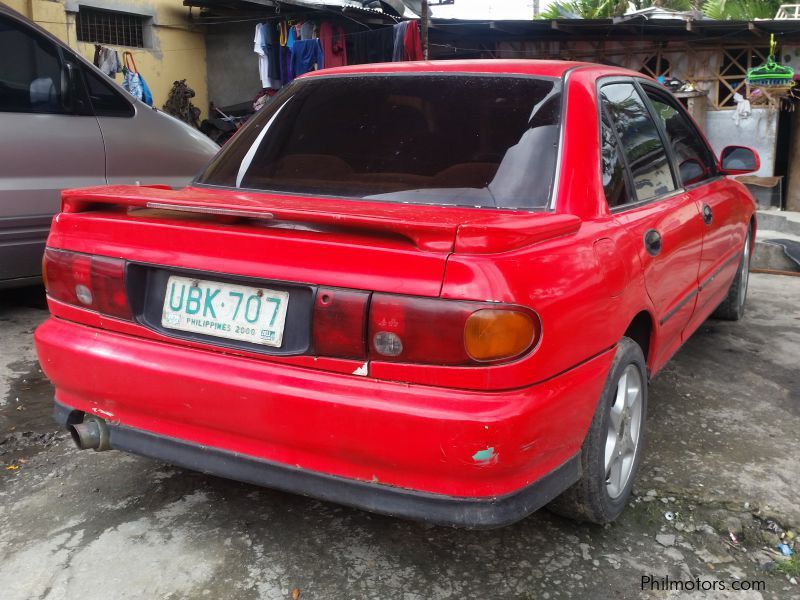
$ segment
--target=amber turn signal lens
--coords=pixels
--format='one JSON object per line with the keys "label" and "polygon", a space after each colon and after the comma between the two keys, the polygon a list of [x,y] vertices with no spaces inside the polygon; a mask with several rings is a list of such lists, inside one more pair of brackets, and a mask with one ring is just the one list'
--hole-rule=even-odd
{"label": "amber turn signal lens", "polygon": [[531,347],[537,339],[539,334],[539,326],[532,316],[521,312],[509,310],[481,309],[471,314],[465,324],[464,335],[465,349],[472,359],[478,361],[491,361],[510,358],[520,355]]}
{"label": "amber turn signal lens", "polygon": [[47,265],[46,256],[43,252],[42,261],[42,265],[41,269],[42,277],[42,281],[46,292],[48,288]]}

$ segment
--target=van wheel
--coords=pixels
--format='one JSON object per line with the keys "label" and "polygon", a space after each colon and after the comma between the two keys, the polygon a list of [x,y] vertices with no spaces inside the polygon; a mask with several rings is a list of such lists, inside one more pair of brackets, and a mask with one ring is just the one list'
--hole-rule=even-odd
{"label": "van wheel", "polygon": [[749,228],[748,228],[737,273],[729,289],[727,296],[714,312],[713,316],[720,319],[734,321],[738,321],[744,315],[749,276],[751,253],[751,233]]}
{"label": "van wheel", "polygon": [[585,521],[602,524],[615,520],[622,512],[629,498],[638,469],[644,442],[644,431],[647,402],[647,381],[645,361],[641,347],[630,338],[623,337],[620,341],[605,385],[589,430],[581,449],[582,478],[548,506],[553,512],[578,521]]}

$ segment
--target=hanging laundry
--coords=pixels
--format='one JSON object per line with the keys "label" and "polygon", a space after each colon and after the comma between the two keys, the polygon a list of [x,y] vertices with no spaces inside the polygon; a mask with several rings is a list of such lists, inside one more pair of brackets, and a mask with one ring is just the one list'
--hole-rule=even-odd
{"label": "hanging laundry", "polygon": [[325,21],[320,25],[319,38],[323,53],[325,69],[339,66],[343,66],[347,64],[347,58],[344,28],[340,25],[334,25]]}
{"label": "hanging laundry", "polygon": [[394,47],[394,27],[383,27],[378,29],[347,35],[347,55],[349,64],[359,64],[385,62],[392,62]]}
{"label": "hanging laundry", "polygon": [[403,21],[393,26],[394,32],[394,43],[392,61],[405,61],[405,39],[406,33],[409,23],[408,21]]}
{"label": "hanging laundry", "polygon": [[286,85],[294,79],[294,74],[292,68],[292,52],[288,46],[280,46],[279,50],[280,52],[280,75],[283,85]]}
{"label": "hanging laundry", "polygon": [[281,79],[281,67],[279,47],[279,40],[278,29],[274,22],[265,24],[265,49],[268,59],[268,74],[270,79],[280,81]]}
{"label": "hanging laundry", "polygon": [[95,49],[93,64],[99,68],[104,73],[113,79],[117,73],[122,71],[122,65],[118,54],[115,50],[96,44]]}
{"label": "hanging laundry", "polygon": [[295,39],[294,27],[287,21],[279,21],[278,26],[279,50],[280,72],[280,78],[284,86],[292,81],[294,77],[291,63],[292,49]]}
{"label": "hanging laundry", "polygon": [[288,34],[288,26],[286,21],[280,21],[277,26],[278,29],[279,43],[282,47],[286,46]]}
{"label": "hanging laundry", "polygon": [[268,30],[270,27],[268,24],[260,23],[256,25],[254,41],[254,51],[258,56],[259,73],[263,89],[264,88],[278,89],[282,86],[279,74],[280,70],[279,64],[276,65],[278,76],[273,78],[270,74],[275,72],[270,65],[270,54],[267,50]]}
{"label": "hanging laundry", "polygon": [[309,40],[297,40],[294,44],[292,54],[292,71],[294,76],[297,77],[307,72],[317,69],[321,69],[325,68],[323,51],[319,39],[311,39]]}
{"label": "hanging laundry", "polygon": [[314,32],[315,26],[314,22],[310,21],[304,21],[300,26],[300,40],[307,40],[314,39]]}
{"label": "hanging laundry", "polygon": [[133,96],[150,106],[153,106],[153,99],[149,87],[144,78],[139,72],[135,62],[134,56],[131,52],[127,51],[123,53],[124,66],[122,70],[123,74],[123,78],[122,87]]}
{"label": "hanging laundry", "polygon": [[406,30],[404,44],[405,49],[404,56],[404,60],[411,61],[418,61],[424,59],[421,43],[419,28],[417,21],[410,21]]}

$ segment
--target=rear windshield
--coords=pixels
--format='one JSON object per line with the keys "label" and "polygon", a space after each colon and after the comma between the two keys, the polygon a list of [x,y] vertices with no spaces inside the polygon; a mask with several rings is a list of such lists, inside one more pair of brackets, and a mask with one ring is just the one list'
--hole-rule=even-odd
{"label": "rear windshield", "polygon": [[298,80],[276,95],[217,156],[198,180],[199,184],[289,193],[369,199],[395,202],[509,208],[539,208],[548,205],[554,178],[561,108],[561,81],[549,78],[460,75],[416,75],[322,76]]}

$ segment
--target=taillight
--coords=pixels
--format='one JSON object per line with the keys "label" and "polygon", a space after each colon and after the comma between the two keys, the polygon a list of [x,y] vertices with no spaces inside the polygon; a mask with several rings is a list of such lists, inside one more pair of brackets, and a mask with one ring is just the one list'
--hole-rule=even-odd
{"label": "taillight", "polygon": [[538,319],[534,319],[532,314],[513,310],[484,308],[474,312],[467,318],[464,333],[464,341],[467,354],[476,361],[495,361],[517,356],[521,354],[531,347],[538,337],[539,331]]}
{"label": "taillight", "polygon": [[370,303],[368,337],[370,359],[386,361],[448,365],[466,365],[480,363],[492,363],[511,360],[520,356],[532,348],[538,341],[541,329],[538,317],[534,312],[521,307],[488,303],[374,294]]}
{"label": "taillight", "polygon": [[366,311],[370,294],[366,292],[342,289],[320,288],[317,293],[314,309],[313,324],[313,341],[314,351],[320,355],[335,357],[365,359],[366,355],[365,338]]}
{"label": "taillight", "polygon": [[106,315],[128,320],[132,320],[132,314],[127,298],[124,279],[125,267],[125,260],[52,249],[45,249],[43,261],[43,277],[48,295],[55,300],[96,311]]}

